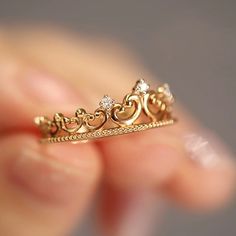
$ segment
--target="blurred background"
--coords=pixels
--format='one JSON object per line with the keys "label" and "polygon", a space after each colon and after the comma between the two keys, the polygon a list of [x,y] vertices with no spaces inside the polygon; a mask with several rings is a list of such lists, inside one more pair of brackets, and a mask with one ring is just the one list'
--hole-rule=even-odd
{"label": "blurred background", "polygon": [[[197,0],[171,0],[146,0],[141,1],[121,0],[117,1],[105,0],[96,1],[64,0],[43,0],[39,1],[25,0],[16,1],[12,0],[0,0],[0,23],[50,23],[83,33],[110,38],[120,42],[138,55],[149,70],[157,77],[170,83],[178,99],[187,106],[190,111],[208,127],[215,130],[235,151],[236,144],[235,131],[236,111],[235,107],[236,97],[235,93],[236,89],[236,49],[235,45],[236,39],[236,0],[230,0]],[[170,205],[162,225],[153,235],[166,236],[236,236],[236,201],[225,209],[213,214],[205,215],[194,215]],[[78,229],[74,235],[94,235],[91,229],[89,220],[82,228]]]}

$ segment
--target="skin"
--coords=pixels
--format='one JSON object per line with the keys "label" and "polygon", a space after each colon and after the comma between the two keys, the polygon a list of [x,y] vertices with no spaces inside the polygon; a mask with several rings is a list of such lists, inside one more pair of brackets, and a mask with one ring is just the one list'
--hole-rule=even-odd
{"label": "skin", "polygon": [[[1,109],[0,146],[0,229],[1,235],[35,236],[40,235],[48,236],[67,235],[77,222],[82,220],[98,189],[102,186],[101,195],[97,210],[98,218],[98,228],[106,235],[122,236],[124,231],[134,228],[128,221],[124,229],[125,216],[137,207],[134,203],[139,201],[142,195],[143,208],[141,212],[146,216],[150,213],[148,209],[157,200],[160,193],[166,198],[184,207],[198,211],[207,211],[219,208],[231,198],[234,188],[235,166],[228,148],[214,135],[203,127],[181,108],[176,108],[175,113],[180,120],[175,126],[114,138],[110,138],[100,141],[74,145],[69,143],[65,144],[42,145],[38,144],[38,132],[31,121],[38,115],[52,115],[56,112],[70,113],[80,106],[90,111],[95,109],[100,98],[107,93],[119,102],[133,85],[140,73],[148,81],[154,80],[153,76],[129,53],[119,45],[104,39],[96,39],[44,27],[32,28],[21,27],[13,28],[2,28],[0,32],[0,105]],[[183,136],[189,133],[207,134],[221,160],[215,167],[205,168],[191,161],[185,149]],[[152,200],[148,197],[151,192]]]}

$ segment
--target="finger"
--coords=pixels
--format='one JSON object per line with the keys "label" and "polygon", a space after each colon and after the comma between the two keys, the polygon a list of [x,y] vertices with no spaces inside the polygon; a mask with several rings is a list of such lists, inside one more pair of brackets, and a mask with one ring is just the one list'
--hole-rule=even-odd
{"label": "finger", "polygon": [[59,145],[45,146],[39,145],[37,138],[26,133],[33,128],[33,116],[40,114],[48,114],[58,109],[62,111],[73,110],[77,107],[71,107],[79,102],[83,104],[87,103],[74,90],[71,86],[50,75],[37,68],[32,65],[23,63],[12,55],[11,60],[7,60],[1,63],[1,70],[2,76],[0,81],[1,99],[0,101],[2,113],[5,115],[0,117],[1,126],[0,149],[0,154],[1,158],[0,165],[0,189],[1,193],[0,200],[1,209],[0,220],[0,230],[5,235],[65,235],[83,214],[90,202],[99,181],[101,173],[101,165],[98,152],[94,145],[90,144],[73,146],[74,145]]}
{"label": "finger", "polygon": [[63,112],[67,112],[77,108],[79,101],[86,102],[84,98],[78,93],[67,83],[53,75],[40,69],[35,67],[34,65],[26,64],[19,60],[8,60],[10,61],[5,61],[0,64],[0,74],[1,78],[0,83],[0,89],[1,97],[0,104],[3,115],[1,117],[1,126],[0,131],[11,129],[19,129],[32,127],[33,123],[33,118],[37,115],[51,115],[59,109]]}
{"label": "finger", "polygon": [[[132,137],[133,142],[125,138],[117,138],[103,143],[101,148],[105,155],[106,170],[108,170],[107,179],[117,185],[121,186],[121,182],[125,186],[130,186],[129,183],[139,183],[135,179],[141,180],[142,186],[146,182],[147,186],[162,185],[170,181],[177,171],[181,169],[185,174],[185,167],[194,164],[189,161],[184,148],[184,142],[182,141],[183,131],[187,133],[195,132],[199,126],[192,125],[192,118],[185,118],[185,114],[181,112],[178,116],[180,121],[176,128],[166,128],[161,130],[151,131],[149,133],[136,135]],[[104,47],[97,51],[97,44],[90,45],[85,43],[83,52],[80,51],[81,41],[77,41],[73,37],[69,38],[58,37],[56,46],[49,46],[49,37],[44,40],[42,32],[34,34],[34,40],[29,42],[24,36],[19,48],[27,51],[26,56],[29,56],[39,63],[43,63],[45,51],[52,53],[46,58],[54,65],[53,70],[64,75],[73,72],[73,79],[79,74],[77,70],[82,70],[85,77],[88,81],[94,80],[93,82],[100,85],[101,88],[104,84],[101,77],[105,79],[107,87],[109,86],[109,92],[119,98],[121,92],[132,86],[128,78],[137,78],[137,71],[147,78],[151,77],[139,64],[129,63],[130,56],[126,59],[116,50],[112,53],[114,56]],[[222,184],[230,183],[227,191],[220,188],[218,192],[224,191],[224,196],[221,201],[224,202],[232,190],[233,174],[227,177],[221,172]],[[57,48],[65,48],[63,52],[69,52],[73,55],[63,68],[59,67],[60,61],[65,55]],[[84,54],[87,61],[79,69],[74,65],[78,57],[83,59]],[[97,64],[96,70],[89,69],[91,64]],[[230,165],[226,165],[229,173],[233,172],[233,168],[229,168]],[[203,201],[208,198],[206,193],[199,201]],[[199,178],[201,171],[196,173],[195,179]],[[153,145],[150,149],[149,142],[153,141]],[[108,168],[114,169],[112,174]],[[28,42],[31,46],[27,50]],[[53,50],[44,50],[49,47]],[[132,175],[126,170],[130,169]],[[163,165],[157,165],[163,161]],[[176,165],[170,165],[176,161]],[[144,169],[142,165],[148,165]],[[96,97],[90,96],[93,100]],[[117,152],[117,147],[119,147],[119,152]],[[168,154],[164,152],[168,149]],[[126,146],[127,142],[131,145]],[[186,175],[183,176],[186,181]],[[100,91],[104,91],[103,87]],[[163,156],[163,160],[159,161]]]}
{"label": "finger", "polygon": [[196,210],[207,210],[222,206],[227,201],[225,200],[231,198],[235,189],[235,165],[232,154],[228,150],[217,137],[208,131],[199,130],[192,133],[184,139],[186,152],[185,154],[186,160],[166,186],[164,190],[172,200],[179,203],[184,206],[192,208]]}
{"label": "finger", "polygon": [[[121,137],[115,139],[110,139],[105,143],[100,141],[100,146],[105,159],[105,169],[108,183],[116,185],[119,188],[132,189],[149,188],[154,190],[158,188],[165,188],[170,197],[183,205],[194,208],[205,209],[210,209],[218,207],[225,203],[232,195],[234,189],[235,171],[235,165],[228,152],[222,150],[226,148],[218,148],[223,145],[214,145],[213,138],[206,139],[209,144],[204,147],[205,151],[198,152],[201,156],[197,158],[203,161],[214,154],[214,159],[218,160],[214,166],[205,166],[197,160],[191,159],[191,155],[185,147],[184,131],[187,135],[196,132],[196,128],[190,125],[191,122],[186,122],[183,129],[182,124],[176,125],[176,127],[171,127],[165,128],[131,136]],[[201,135],[204,137],[203,130]]]}
{"label": "finger", "polygon": [[42,235],[65,235],[70,231],[73,226],[81,217],[88,206],[92,198],[101,174],[101,167],[97,152],[92,146],[86,145],[73,145],[66,144],[43,146],[39,144],[34,136],[26,134],[24,135],[19,134],[1,138],[0,147],[0,205],[1,209],[0,220],[0,230],[2,235],[17,235],[21,236]]}
{"label": "finger", "polygon": [[[64,77],[69,71],[73,71],[73,76],[77,77],[82,70],[84,78],[90,80],[95,77],[93,83],[102,84],[100,77],[107,78],[112,75],[115,81],[117,81],[116,86],[113,85],[111,80],[106,79],[106,84],[111,84],[111,92],[115,97],[119,97],[118,92],[126,89],[130,84],[129,82],[121,79],[122,78],[136,77],[133,69],[127,70],[121,68],[126,68],[124,60],[111,57],[109,53],[104,53],[104,49],[97,49],[96,45],[88,45],[83,41],[79,40],[77,45],[74,43],[73,38],[69,38],[57,37],[61,39],[56,43],[50,46],[50,50],[45,50],[53,52],[46,57],[51,62],[47,65],[60,64],[60,60],[63,56],[62,51],[71,52],[73,47],[73,54],[70,52],[70,62],[66,62],[63,66],[63,72],[60,70],[61,66],[54,66],[53,69],[57,70],[57,73],[64,73]],[[39,46],[47,48],[48,42],[51,38],[43,37],[40,31],[28,35],[28,38],[35,39],[30,42],[26,39],[22,40],[18,46],[22,50],[23,47],[25,53],[36,61],[42,63],[44,55],[44,50],[38,50]],[[159,166],[161,171],[155,171],[158,175],[160,173],[164,179],[169,175],[165,170],[170,173],[173,173],[172,169],[176,167],[175,163],[178,158],[176,158],[170,154],[170,158],[174,157],[173,160],[162,158],[163,162],[167,161],[168,163]],[[78,68],[73,67],[77,58],[82,62],[85,56],[88,64],[83,64],[83,68],[78,69]],[[98,60],[99,68],[95,70],[90,70],[90,64],[94,65],[94,58],[102,58],[103,64]],[[92,94],[90,92],[88,97],[92,97],[93,101],[100,98],[99,92]],[[150,156],[150,161],[144,161],[149,164],[149,167],[156,168],[151,157]],[[162,150],[171,152],[174,149],[171,147],[167,150],[165,143],[163,141],[164,148],[160,149],[161,152]],[[142,138],[138,139],[142,142],[149,142],[150,138]],[[118,73],[112,73],[104,69],[107,68],[111,68]],[[176,144],[168,139],[167,140],[172,146]],[[123,143],[124,138],[117,138],[116,141],[119,139]],[[83,51],[79,50],[82,44],[83,46]],[[57,50],[58,47],[66,49],[63,50]],[[126,165],[124,161],[120,161],[124,166]],[[140,168],[144,168],[140,161]],[[114,162],[115,167],[118,162]],[[103,52],[103,56],[101,57],[101,52]],[[119,87],[124,88],[118,90]],[[127,150],[125,146],[123,150]],[[127,159],[126,157],[129,153],[123,158]],[[83,87],[86,91],[86,86]],[[28,49],[26,51],[26,44]],[[96,48],[97,50],[90,50]],[[130,142],[129,136],[127,138]],[[156,144],[154,140],[153,145]],[[134,169],[136,168],[141,169],[136,166]],[[91,54],[93,51],[93,57]],[[144,72],[142,73],[146,74],[148,73]],[[154,148],[150,148],[151,151]],[[113,161],[109,162],[113,164]],[[144,179],[141,176],[140,179]],[[118,66],[113,66],[118,64]]]}
{"label": "finger", "polygon": [[[50,62],[45,64],[44,55],[44,50],[49,45],[45,39],[46,36],[40,37],[40,32],[37,36],[37,39],[41,38],[39,45],[34,39],[29,42],[23,42],[21,46],[27,45],[27,48],[32,47],[34,53],[36,49],[36,55],[30,51],[26,53],[37,62],[43,63],[47,67],[53,65],[54,73],[62,75],[65,79],[69,75],[71,79],[77,79],[81,69],[83,72],[83,77],[80,77],[79,85],[83,84],[83,90],[91,100],[92,103],[97,102],[102,94],[97,91],[104,90],[103,83],[107,84],[107,87],[113,87],[112,81],[120,81],[115,87],[119,90],[120,84],[124,83],[119,79],[122,77],[130,77],[136,78],[136,73],[128,75],[120,69],[120,64],[123,63],[123,69],[127,64],[123,59],[119,61],[119,55],[117,58],[117,50],[115,50],[116,58],[112,58],[102,46],[99,53],[98,51],[99,47],[95,44],[85,45],[81,46],[81,40],[76,41],[76,44],[71,43],[71,38],[63,40],[65,38],[60,36],[61,40],[48,51],[53,52],[46,57]],[[121,193],[118,191],[109,189],[105,189],[101,200],[102,202],[98,217],[101,224],[99,228],[101,228],[104,235],[146,235],[152,229],[151,225],[152,225],[156,209],[154,206],[156,205],[154,196],[140,196],[140,192],[135,194],[129,193]],[[63,62],[63,66],[56,66],[61,63],[61,59],[63,56],[63,47],[67,52],[69,51],[70,56],[66,62]],[[74,67],[76,60],[84,61],[84,54],[88,64],[79,64],[78,66]],[[96,69],[91,70],[90,65],[95,65]],[[94,92],[95,96],[93,96],[93,92],[94,87],[99,88]],[[88,86],[84,84],[86,79]],[[134,223],[138,227],[133,227]],[[93,45],[95,45],[96,50],[95,51]],[[83,68],[78,69],[81,65]],[[90,85],[92,81],[93,86]],[[69,47],[73,44],[72,48]],[[44,42],[42,47],[42,41]]]}
{"label": "finger", "polygon": [[[4,43],[5,45],[7,41],[8,48],[14,51],[28,62],[34,63],[42,68],[55,74],[59,77],[69,81],[76,86],[82,88],[80,92],[82,94],[94,104],[97,98],[94,94],[101,96],[104,93],[110,92],[117,96],[117,91],[127,90],[127,87],[130,83],[129,79],[137,80],[137,74],[142,77],[151,79],[152,76],[137,59],[134,55],[125,50],[120,44],[111,40],[104,38],[89,37],[87,36],[63,31],[54,27],[53,28],[45,27],[23,27],[2,29],[6,36]],[[121,98],[121,94],[118,93],[118,98]],[[108,87],[110,91],[107,91]]]}

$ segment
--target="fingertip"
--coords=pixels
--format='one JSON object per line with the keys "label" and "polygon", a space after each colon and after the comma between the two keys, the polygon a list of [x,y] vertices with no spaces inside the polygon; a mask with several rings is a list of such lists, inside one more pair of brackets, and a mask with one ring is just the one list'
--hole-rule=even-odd
{"label": "fingertip", "polygon": [[205,168],[194,165],[189,163],[185,165],[185,167],[180,170],[165,187],[165,192],[172,200],[178,204],[183,206],[189,209],[197,211],[205,211],[214,210],[218,209],[222,207],[231,199],[234,194],[235,188],[235,182],[236,178],[235,171],[235,164],[233,161],[225,160],[212,168]]}

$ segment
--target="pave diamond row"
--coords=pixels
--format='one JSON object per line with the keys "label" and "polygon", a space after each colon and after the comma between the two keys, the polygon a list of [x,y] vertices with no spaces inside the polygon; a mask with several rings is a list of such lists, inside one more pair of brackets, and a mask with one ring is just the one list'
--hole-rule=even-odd
{"label": "pave diamond row", "polygon": [[77,141],[82,141],[89,140],[106,137],[132,133],[160,127],[170,125],[171,125],[176,121],[173,119],[169,119],[171,120],[166,120],[158,121],[147,123],[132,125],[124,127],[119,127],[101,130],[97,130],[95,131],[77,134],[72,135],[55,137],[45,138],[41,139],[42,144],[43,143],[54,143],[72,141],[70,142]]}

